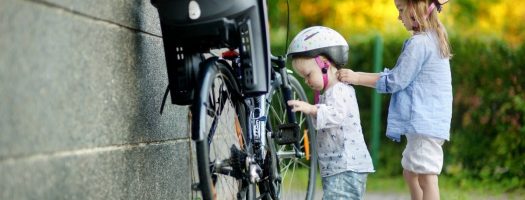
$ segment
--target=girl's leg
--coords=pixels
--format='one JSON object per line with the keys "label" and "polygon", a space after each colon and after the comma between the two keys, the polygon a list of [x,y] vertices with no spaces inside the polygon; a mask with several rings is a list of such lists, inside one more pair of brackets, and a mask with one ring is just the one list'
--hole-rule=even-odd
{"label": "girl's leg", "polygon": [[339,173],[331,176],[326,177],[322,177],[323,196],[322,199],[325,200],[345,199],[349,199],[349,197],[346,191],[345,190],[346,184],[347,186],[343,173]]}
{"label": "girl's leg", "polygon": [[366,187],[367,173],[358,173],[350,171],[346,171],[338,174],[322,178],[323,190],[323,200],[337,200],[341,199],[348,200],[359,200],[363,199]]}
{"label": "girl's leg", "polygon": [[438,182],[438,177],[437,175],[429,174],[420,174],[419,177],[419,183],[423,192],[423,199],[426,200],[439,200],[440,198]]}
{"label": "girl's leg", "polygon": [[406,182],[410,190],[411,198],[411,200],[422,200],[423,198],[423,191],[420,185],[418,178],[418,174],[412,172],[408,170],[404,169],[403,171],[403,175]]}

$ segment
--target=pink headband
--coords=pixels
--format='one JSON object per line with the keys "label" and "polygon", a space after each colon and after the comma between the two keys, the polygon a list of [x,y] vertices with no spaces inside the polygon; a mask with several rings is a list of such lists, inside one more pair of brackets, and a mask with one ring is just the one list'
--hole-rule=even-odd
{"label": "pink headband", "polygon": [[[427,18],[430,15],[433,10],[433,9],[437,8],[437,12],[441,12],[442,6],[442,4],[444,4],[448,2],[449,1],[446,1],[442,3],[438,2],[440,1],[433,0],[429,6],[428,10],[427,11]],[[437,1],[437,5],[436,3]]]}
{"label": "pink headband", "polygon": [[[427,11],[427,17],[431,14],[434,8],[436,7],[434,2],[432,2],[429,7]],[[441,9],[438,9],[438,13],[439,11]]]}
{"label": "pink headband", "polygon": [[[427,15],[426,13],[425,19],[427,19],[435,8],[436,8],[436,5],[434,1],[432,1],[432,2],[429,6],[427,10]],[[419,24],[415,23],[417,24],[413,25],[413,27],[414,29],[419,27]],[[441,10],[441,6],[437,6],[437,11],[440,12]]]}

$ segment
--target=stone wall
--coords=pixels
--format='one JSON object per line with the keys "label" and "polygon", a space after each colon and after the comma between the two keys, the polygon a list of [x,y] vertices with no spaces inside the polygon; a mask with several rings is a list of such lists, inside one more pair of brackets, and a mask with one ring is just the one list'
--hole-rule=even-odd
{"label": "stone wall", "polygon": [[163,115],[159,114],[162,97],[167,84],[163,46],[157,12],[147,0],[0,0],[0,199],[190,199],[191,172],[187,112],[187,107],[167,104]]}

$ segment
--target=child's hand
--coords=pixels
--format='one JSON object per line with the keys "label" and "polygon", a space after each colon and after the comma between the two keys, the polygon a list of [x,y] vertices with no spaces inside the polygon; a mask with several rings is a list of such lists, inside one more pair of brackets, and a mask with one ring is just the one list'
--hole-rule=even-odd
{"label": "child's hand", "polygon": [[289,100],[287,103],[288,105],[292,107],[292,111],[295,112],[299,111],[310,115],[316,115],[317,113],[317,107],[308,103],[302,101],[296,100]]}
{"label": "child's hand", "polygon": [[357,73],[349,69],[341,69],[336,72],[336,75],[339,81],[347,83],[354,85],[358,85],[359,83],[360,75]]}

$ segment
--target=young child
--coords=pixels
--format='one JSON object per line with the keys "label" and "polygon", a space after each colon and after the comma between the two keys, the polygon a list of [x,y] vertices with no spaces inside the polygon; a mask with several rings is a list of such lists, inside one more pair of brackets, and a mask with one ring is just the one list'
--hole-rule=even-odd
{"label": "young child", "polygon": [[407,40],[394,68],[390,70],[386,69],[381,73],[372,73],[354,72],[350,70],[341,70],[337,72],[339,80],[355,85],[362,85],[375,88],[380,93],[392,93],[388,115],[387,136],[399,142],[401,134],[407,137],[407,144],[404,151],[401,163],[404,169],[403,174],[410,191],[412,200],[426,199],[424,200],[439,199],[438,176],[442,170],[443,160],[442,144],[449,139],[449,135],[452,112],[452,95],[451,74],[449,60],[451,56],[446,30],[439,20],[437,14],[441,7],[442,1],[424,0],[393,0],[399,12],[399,19],[408,31],[412,31],[413,35]]}
{"label": "young child", "polygon": [[[312,105],[306,102],[292,100],[288,102],[294,112],[298,111],[314,116],[317,133],[318,160],[324,192],[323,200],[340,199],[362,199],[366,188],[367,174],[374,171],[371,159],[363,137],[358,106],[353,87],[338,81],[336,77],[336,71],[348,62],[348,45],[343,37],[338,33],[330,28],[315,26],[301,31],[292,41],[288,50],[288,55],[292,60],[292,66],[299,75],[305,79],[307,85],[316,91],[316,104]],[[324,91],[324,94],[319,97],[319,91]]]}

